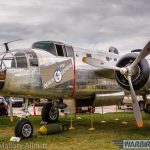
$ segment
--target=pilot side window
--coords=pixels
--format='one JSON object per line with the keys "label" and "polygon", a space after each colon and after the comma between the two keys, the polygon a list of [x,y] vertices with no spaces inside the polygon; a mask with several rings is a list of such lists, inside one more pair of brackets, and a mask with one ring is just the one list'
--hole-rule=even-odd
{"label": "pilot side window", "polygon": [[58,56],[64,56],[63,48],[62,45],[55,44],[57,51]]}
{"label": "pilot side window", "polygon": [[68,58],[69,57],[73,57],[74,56],[73,49],[71,46],[65,46],[67,53]]}

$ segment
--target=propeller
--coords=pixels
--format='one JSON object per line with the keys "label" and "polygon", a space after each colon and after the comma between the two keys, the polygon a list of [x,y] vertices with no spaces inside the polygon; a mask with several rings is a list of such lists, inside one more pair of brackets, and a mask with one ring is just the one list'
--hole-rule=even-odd
{"label": "propeller", "polygon": [[143,59],[150,54],[150,40],[142,50],[140,54],[137,57],[131,65],[125,67],[119,68],[121,67],[117,67],[107,63],[104,63],[103,61],[93,58],[85,57],[84,56],[82,60],[83,62],[93,66],[102,68],[106,69],[110,69],[118,71],[120,71],[121,74],[125,76],[128,81],[130,88],[131,95],[132,99],[133,110],[136,122],[138,127],[142,127],[143,126],[143,122],[141,113],[137,98],[132,82],[132,77],[135,73],[135,68],[142,59]]}

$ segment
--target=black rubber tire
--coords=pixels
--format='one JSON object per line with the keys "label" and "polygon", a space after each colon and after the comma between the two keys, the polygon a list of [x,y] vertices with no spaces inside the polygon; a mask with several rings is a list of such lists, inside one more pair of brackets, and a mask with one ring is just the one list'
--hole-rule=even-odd
{"label": "black rubber tire", "polygon": [[142,100],[141,100],[137,103],[139,103],[140,109],[142,111],[144,111],[145,107],[145,102]]}
{"label": "black rubber tire", "polygon": [[[21,139],[27,139],[32,137],[33,135],[33,127],[30,121],[26,119],[21,119],[17,124],[15,127],[15,136],[17,137],[21,137]],[[25,136],[23,132],[23,127],[24,129],[25,125],[29,125],[27,126],[30,127],[31,131],[29,135]]]}
{"label": "black rubber tire", "polygon": [[50,116],[50,112],[52,107],[52,104],[51,103],[48,103],[44,104],[44,105],[42,109],[42,113],[41,116],[43,121],[46,122],[50,123],[51,122],[57,122],[58,120],[59,115],[59,111],[58,108],[55,108],[57,112],[56,111],[56,116],[57,117],[53,118]]}

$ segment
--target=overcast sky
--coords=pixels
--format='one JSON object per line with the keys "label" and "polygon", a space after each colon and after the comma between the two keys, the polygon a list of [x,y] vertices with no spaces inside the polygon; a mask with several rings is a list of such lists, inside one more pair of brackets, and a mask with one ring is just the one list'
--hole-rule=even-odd
{"label": "overcast sky", "polygon": [[13,48],[26,47],[30,47],[33,42],[40,40],[52,40],[61,41],[70,44],[74,46],[93,49],[94,48],[107,51],[110,46],[114,46],[123,53],[126,53],[133,49],[139,48],[143,48],[145,44],[149,41],[150,37],[150,0],[0,0],[0,43],[1,43],[20,38],[24,40],[10,45]]}

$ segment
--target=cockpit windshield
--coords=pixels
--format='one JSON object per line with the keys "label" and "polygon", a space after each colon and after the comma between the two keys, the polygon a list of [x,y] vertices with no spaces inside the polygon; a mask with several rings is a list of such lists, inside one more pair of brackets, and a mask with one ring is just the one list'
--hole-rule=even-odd
{"label": "cockpit windshield", "polygon": [[45,42],[37,42],[33,44],[32,47],[33,48],[42,49],[46,51],[51,53],[52,54],[56,56],[56,50],[54,44],[55,43]]}

